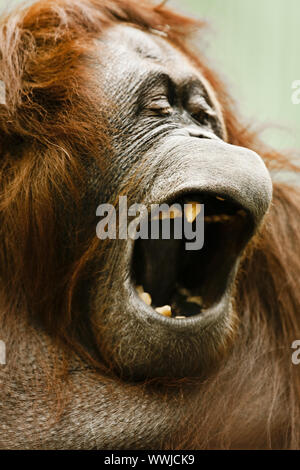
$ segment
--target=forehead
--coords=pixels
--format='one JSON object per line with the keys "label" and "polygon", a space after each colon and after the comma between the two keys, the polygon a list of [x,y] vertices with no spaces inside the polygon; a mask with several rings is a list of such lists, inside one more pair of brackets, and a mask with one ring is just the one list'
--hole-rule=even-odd
{"label": "forehead", "polygon": [[201,73],[183,53],[168,42],[166,38],[158,32],[149,33],[127,25],[117,25],[108,29],[103,35],[98,43],[100,47],[99,54],[101,65],[102,73],[107,77],[107,81],[124,81],[128,80],[131,84],[137,81],[148,73],[158,71],[167,73],[174,81],[182,81],[194,78],[199,78],[204,84],[210,95],[214,94],[204,79]]}

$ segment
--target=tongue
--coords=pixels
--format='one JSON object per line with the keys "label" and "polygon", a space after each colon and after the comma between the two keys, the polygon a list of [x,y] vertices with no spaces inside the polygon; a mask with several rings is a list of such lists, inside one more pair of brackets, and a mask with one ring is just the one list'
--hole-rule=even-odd
{"label": "tongue", "polygon": [[138,248],[139,273],[138,274],[145,291],[151,293],[154,306],[167,305],[175,288],[178,277],[179,266],[180,260],[181,240],[150,240],[144,241],[140,240]]}

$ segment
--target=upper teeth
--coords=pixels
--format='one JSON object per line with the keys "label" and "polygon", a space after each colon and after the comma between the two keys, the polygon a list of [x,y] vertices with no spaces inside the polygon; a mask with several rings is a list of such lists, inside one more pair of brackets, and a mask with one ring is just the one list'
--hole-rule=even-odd
{"label": "upper teeth", "polygon": [[232,216],[225,214],[219,214],[221,215],[217,215],[205,216],[205,222],[225,222],[234,219],[234,216]]}
{"label": "upper teeth", "polygon": [[201,211],[201,206],[199,203],[195,202],[190,202],[186,204],[185,205],[185,216],[188,222],[191,223],[194,221]]}
{"label": "upper teeth", "polygon": [[[144,292],[144,290],[143,286],[139,285],[141,286],[137,286],[136,289],[140,298],[140,299],[144,301],[146,305],[150,306],[152,303],[152,299],[150,294],[146,292]],[[172,311],[171,306],[167,305],[164,306],[155,308],[156,312],[164,316],[172,317]]]}

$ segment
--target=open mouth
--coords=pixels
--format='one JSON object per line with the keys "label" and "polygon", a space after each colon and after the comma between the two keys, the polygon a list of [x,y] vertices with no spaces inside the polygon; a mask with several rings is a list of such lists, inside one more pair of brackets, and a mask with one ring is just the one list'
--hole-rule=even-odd
{"label": "open mouth", "polygon": [[[181,321],[197,316],[204,316],[213,307],[220,302],[233,280],[238,260],[244,248],[254,232],[255,224],[251,214],[239,204],[220,195],[208,194],[189,194],[182,197],[176,203],[177,211],[163,213],[159,215],[160,235],[158,239],[136,240],[134,248],[132,266],[132,275],[136,291],[139,298],[159,315]],[[202,248],[196,251],[186,249],[187,241],[182,230],[183,236],[180,240],[175,238],[175,220],[180,218],[182,224],[191,224],[191,228],[195,233],[197,220],[202,215],[204,219],[204,244]],[[162,239],[162,225],[165,218],[169,218],[170,228],[170,239]]]}

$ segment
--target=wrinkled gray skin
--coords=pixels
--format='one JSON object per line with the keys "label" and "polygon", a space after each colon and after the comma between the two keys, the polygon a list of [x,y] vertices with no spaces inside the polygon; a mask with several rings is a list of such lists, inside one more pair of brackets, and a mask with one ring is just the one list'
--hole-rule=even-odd
{"label": "wrinkled gray skin", "polygon": [[[163,38],[155,34],[151,35],[127,26],[116,26],[105,33],[95,45],[95,55],[99,57],[95,73],[99,74],[100,91],[110,104],[110,122],[115,129],[112,151],[105,176],[94,167],[88,168],[86,219],[93,218],[98,204],[114,200],[138,167],[142,164],[142,171],[137,173],[142,180],[136,187],[133,202],[150,204],[178,198],[180,194],[188,192],[212,192],[237,200],[251,215],[254,226],[258,227],[270,203],[272,187],[269,175],[260,157],[251,151],[227,144],[222,114],[212,91],[192,64]],[[198,391],[188,386],[179,407],[175,388],[171,391],[166,402],[158,390],[135,391],[124,381],[113,380],[107,383],[83,363],[74,358],[69,382],[64,384],[64,392],[72,396],[61,418],[55,422],[56,399],[45,388],[41,365],[56,359],[59,353],[49,337],[40,331],[24,333],[23,325],[18,322],[14,334],[2,330],[9,349],[13,348],[16,357],[9,356],[7,366],[0,369],[2,391],[0,403],[0,448],[158,448],[182,425],[186,407],[192,404]],[[160,316],[137,297],[131,281],[130,267],[133,244],[130,240],[110,242],[107,254],[110,264],[110,289],[103,289],[103,279],[94,285],[86,314],[93,322],[95,333],[100,329],[102,341],[99,347],[105,361],[115,366],[119,374],[126,374],[139,379],[167,375],[171,377],[205,374],[214,354],[226,340],[231,328],[231,281],[220,302],[204,317],[196,317],[180,322]],[[208,118],[203,112],[195,116],[203,106],[212,117]],[[238,264],[238,259],[230,275],[232,281]],[[103,301],[108,306],[102,310]],[[105,341],[105,350],[100,349]]]}

